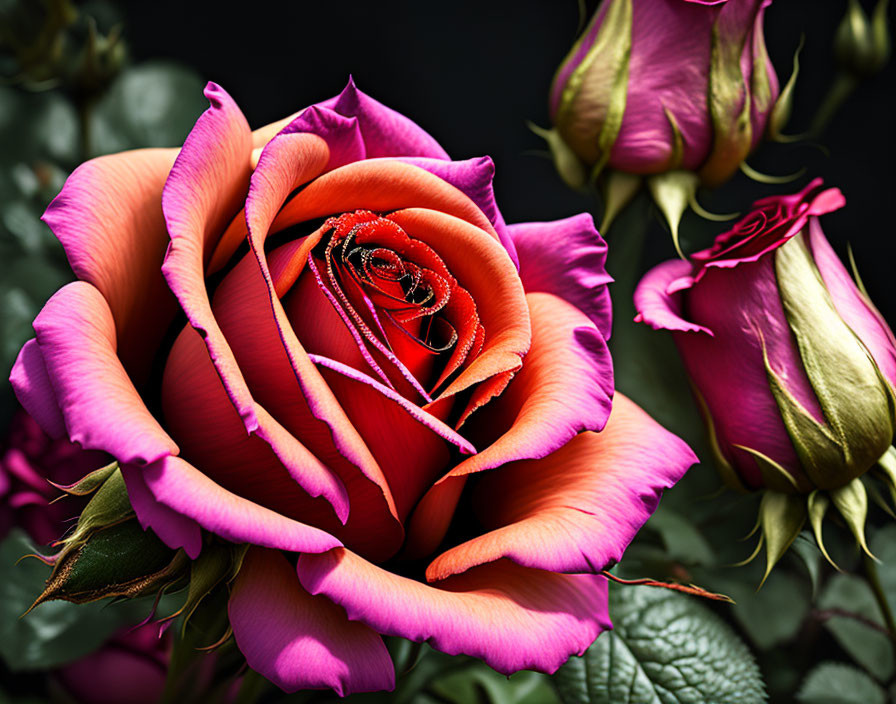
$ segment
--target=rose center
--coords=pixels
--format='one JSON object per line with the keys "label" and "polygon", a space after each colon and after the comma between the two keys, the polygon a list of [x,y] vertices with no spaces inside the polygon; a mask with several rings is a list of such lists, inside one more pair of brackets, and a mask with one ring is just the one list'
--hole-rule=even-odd
{"label": "rose center", "polygon": [[324,236],[314,250],[312,266],[319,284],[325,288],[345,323],[351,327],[357,341],[369,349],[373,362],[379,357],[389,358],[406,379],[408,371],[423,386],[433,390],[455,372],[469,356],[478,354],[484,335],[472,297],[455,280],[440,257],[424,242],[414,239],[392,220],[367,211],[359,210],[331,218],[324,223]]}

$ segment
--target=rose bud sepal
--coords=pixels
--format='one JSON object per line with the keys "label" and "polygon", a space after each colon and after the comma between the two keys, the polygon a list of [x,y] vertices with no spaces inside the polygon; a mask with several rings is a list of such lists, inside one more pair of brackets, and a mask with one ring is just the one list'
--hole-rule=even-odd
{"label": "rose bud sepal", "polygon": [[[56,488],[71,496],[85,496],[91,494],[101,487],[114,474],[119,470],[119,466],[117,462],[113,462],[89,473],[74,483],[66,485],[49,482]],[[61,499],[65,497],[58,497]]]}
{"label": "rose bud sepal", "polygon": [[92,532],[88,538],[77,546],[63,551],[58,558],[44,590],[27,611],[46,601],[59,599],[78,604],[88,603],[109,597],[131,598],[160,592],[182,581],[181,575],[189,561],[183,551],[170,549],[150,531],[144,531],[135,517]]}
{"label": "rose bud sepal", "polygon": [[745,562],[752,561],[764,544],[766,551],[766,568],[759,586],[761,588],[774,566],[786,552],[803,528],[807,515],[806,506],[802,496],[766,490],[761,498],[757,525],[761,528],[760,539],[755,551]]}
{"label": "rose bud sepal", "polygon": [[598,11],[571,50],[555,76],[552,93],[558,90],[566,65],[577,57],[597,22],[603,22],[586,53],[565,80],[552,119],[556,127],[555,133],[578,155],[587,163],[592,165],[592,180],[597,177],[609,160],[623,121],[627,100],[632,34],[633,0],[611,0],[604,12]]}
{"label": "rose bud sepal", "polygon": [[[896,448],[891,447],[879,458],[877,467],[872,471],[885,485],[890,495],[893,507],[896,507]],[[886,510],[892,514],[892,509],[887,505]]]}
{"label": "rose bud sepal", "polygon": [[205,544],[199,556],[189,564],[189,582],[186,598],[182,606],[177,611],[159,621],[165,623],[183,615],[181,627],[181,638],[185,636],[188,623],[201,604],[220,586],[230,584],[238,574],[249,546],[248,544],[235,544],[214,539]]}
{"label": "rose bud sepal", "polygon": [[825,422],[821,423],[805,410],[764,356],[770,387],[803,469],[814,487],[833,490],[862,474],[886,452],[896,431],[896,395],[865,346],[838,313],[808,249],[803,235],[799,234],[778,249],[775,256],[775,273],[788,325],[797,343],[805,372],[823,413]]}
{"label": "rose bud sepal", "polygon": [[79,517],[75,529],[54,545],[63,547],[60,556],[67,551],[77,548],[87,540],[93,532],[114,525],[132,517],[134,514],[120,469],[117,463],[113,463],[87,475],[73,485],[59,488],[68,494],[78,496],[92,495]]}
{"label": "rose bud sepal", "polygon": [[834,43],[834,51],[837,61],[843,69],[859,78],[871,76],[881,70],[888,60],[890,49],[887,12],[889,0],[878,0],[870,20],[858,0],[849,0],[847,10],[837,30]]}
{"label": "rose bud sepal", "polygon": [[182,551],[172,550],[150,531],[144,531],[135,517],[119,467],[114,463],[90,474],[67,489],[69,493],[77,495],[93,494],[81,514],[74,530],[55,544],[62,550],[43,560],[54,566],[44,590],[28,611],[45,601],[60,599],[77,603],[85,603],[108,597],[133,597],[158,591],[177,582],[188,561]]}

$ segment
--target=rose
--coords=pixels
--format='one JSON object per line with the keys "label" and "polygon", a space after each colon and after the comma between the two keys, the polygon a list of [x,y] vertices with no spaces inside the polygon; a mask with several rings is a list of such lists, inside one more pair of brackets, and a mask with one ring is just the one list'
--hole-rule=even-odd
{"label": "rose", "polygon": [[896,382],[896,344],[891,331],[864,291],[854,284],[824,236],[817,216],[840,208],[846,203],[838,189],[824,190],[818,178],[796,195],[768,197],[754,204],[754,210],[727,232],[718,236],[712,247],[691,256],[691,261],[668,261],[645,274],[634,295],[638,319],[657,329],[670,329],[701,403],[726,481],[740,489],[768,488],[789,493],[841,488],[868,470],[891,445],[894,429],[894,386]]}
{"label": "rose", "polygon": [[0,540],[4,537],[13,526],[20,526],[36,543],[45,544],[58,538],[66,528],[65,521],[77,515],[83,504],[74,499],[58,502],[53,501],[60,494],[52,485],[68,485],[107,462],[107,457],[103,453],[84,451],[64,438],[54,440],[45,434],[34,419],[20,409],[13,417],[0,450]]}
{"label": "rose", "polygon": [[558,138],[549,139],[559,165],[564,163],[567,180],[581,181],[583,176],[572,176],[567,148],[587,166],[645,175],[681,170],[697,173],[704,184],[712,186],[727,181],[762,138],[779,93],[778,81],[765,49],[762,25],[764,10],[771,0],[607,0],[600,5],[590,23],[559,68],[551,86],[549,108]]}
{"label": "rose", "polygon": [[[612,380],[605,247],[588,216],[506,227],[494,201],[490,159],[455,162],[419,127],[349,85],[341,95],[251,134],[238,107],[220,87],[209,84],[210,109],[201,116],[181,150],[144,150],[95,159],[76,170],[45,215],[80,279],[57,292],[34,322],[36,336],[21,351],[11,379],[22,404],[50,431],[117,457],[139,520],[194,559],[202,547],[201,529],[250,547],[234,585],[227,611],[237,644],[252,667],[287,690],[328,686],[341,693],[393,687],[395,675],[381,633],[428,641],[442,652],[472,654],[505,674],[527,667],[552,672],[572,653],[581,653],[607,625],[606,582],[596,573],[617,559],[667,488],[695,461],[690,449],[618,394],[611,410]],[[406,558],[427,558],[425,577]],[[477,505],[479,524],[466,507]]]}

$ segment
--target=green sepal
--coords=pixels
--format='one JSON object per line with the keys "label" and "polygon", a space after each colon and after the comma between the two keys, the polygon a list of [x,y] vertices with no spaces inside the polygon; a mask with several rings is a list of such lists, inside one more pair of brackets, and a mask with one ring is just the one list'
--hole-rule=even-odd
{"label": "green sepal", "polygon": [[673,136],[670,155],[665,167],[663,170],[667,171],[680,169],[682,165],[684,153],[684,141],[680,129],[674,116],[668,108],[664,107],[664,113],[670,126]]}
{"label": "green sepal", "polygon": [[830,504],[830,500],[827,494],[820,490],[815,490],[808,495],[807,500],[807,511],[814,536],[817,544],[821,552],[827,561],[838,571],[842,571],[829,555],[824,545],[822,531],[824,517]]}
{"label": "green sepal", "polygon": [[714,213],[706,209],[701,205],[696,197],[696,190],[691,196],[688,201],[691,208],[697,216],[712,222],[722,222],[729,221],[740,216],[741,212],[725,213]]}
{"label": "green sepal", "polygon": [[752,180],[762,184],[775,185],[784,184],[792,182],[803,176],[807,170],[804,166],[794,173],[777,176],[760,172],[752,167],[744,160],[739,166],[742,173]]}
{"label": "green sepal", "polygon": [[682,217],[690,202],[694,199],[699,180],[698,176],[693,172],[681,170],[676,170],[650,176],[647,180],[647,185],[655,202],[663,214],[670,229],[674,246],[680,258],[686,259],[679,244],[679,227]]}
{"label": "green sepal", "polygon": [[751,75],[751,111],[761,115],[768,115],[773,107],[771,81],[769,70],[771,63],[765,44],[763,33],[755,31],[747,36],[752,42],[753,65]]}
{"label": "green sepal", "polygon": [[799,493],[802,488],[794,477],[782,466],[771,458],[757,450],[741,445],[733,445],[749,454],[755,459],[761,473],[764,487],[782,493]]}
{"label": "green sepal", "polygon": [[[632,33],[632,0],[608,0],[611,4],[603,15],[603,20],[593,44],[586,55],[569,76],[561,94],[554,123],[570,147],[587,162],[594,165],[593,178],[598,175],[609,159],[611,150],[620,130],[626,106]],[[600,79],[589,75],[592,70],[610,77],[605,92],[594,87]],[[575,56],[590,31],[590,26],[568,54],[567,61]],[[593,106],[581,105],[586,101],[592,101]],[[599,12],[592,21],[598,21]]]}
{"label": "green sepal", "polygon": [[872,39],[875,49],[875,57],[879,63],[879,68],[883,68],[889,58],[891,47],[891,43],[889,31],[888,12],[889,0],[879,0],[873,11],[871,21],[871,33]]}
{"label": "green sepal", "polygon": [[896,513],[879,489],[875,481],[874,476],[870,471],[860,477],[864,485],[869,498],[872,501],[893,519],[896,520]]}
{"label": "green sepal", "polygon": [[792,112],[794,96],[794,91],[800,68],[799,57],[805,42],[805,36],[803,35],[794,53],[792,72],[787,82],[782,89],[770,114],[767,126],[767,132],[770,139],[783,143],[792,142],[801,139],[802,135],[788,136],[782,134],[782,130],[789,120]]}
{"label": "green sepal", "polygon": [[171,620],[183,614],[182,634],[186,631],[188,622],[202,601],[220,584],[231,581],[239,571],[244,557],[249,546],[245,544],[237,545],[229,543],[215,542],[205,546],[198,558],[190,563],[190,575],[186,601],[180,609],[164,620]]}
{"label": "green sepal", "polygon": [[144,531],[136,519],[131,519],[94,532],[82,543],[64,553],[56,563],[43,592],[35,601],[29,611],[45,601],[60,599],[80,604],[99,600],[108,597],[133,597],[156,592],[178,580],[189,561],[181,550],[173,551],[150,531]]}
{"label": "green sepal", "polygon": [[83,477],[75,483],[68,485],[61,485],[50,482],[53,486],[69,495],[80,496],[88,495],[99,489],[119,467],[117,460],[105,466],[91,472]]}
{"label": "green sepal", "polygon": [[729,36],[725,36],[725,29],[734,29],[721,26],[727,16],[722,12],[713,27],[709,79],[708,103],[714,130],[714,140],[710,154],[699,170],[700,181],[709,186],[718,186],[728,180],[749,153],[752,140],[751,108],[752,100],[740,66],[740,61],[745,43],[752,26],[746,23]]}
{"label": "green sepal", "polygon": [[864,528],[867,516],[868,502],[865,488],[860,478],[856,478],[844,486],[829,492],[831,500],[842,516],[855,537],[858,544],[867,555],[875,559],[868,547],[865,536]]}
{"label": "green sepal", "polygon": [[807,513],[803,496],[766,490],[763,494],[759,510],[763,539],[766,549],[766,570],[758,588],[764,583],[773,568],[799,534],[805,522]]}
{"label": "green sepal", "polygon": [[727,459],[721,449],[710,412],[704,397],[692,383],[692,389],[706,427],[708,442],[719,472],[725,484],[741,493],[748,493],[749,489],[743,483],[734,468]]}
{"label": "green sepal", "polygon": [[887,487],[890,493],[894,506],[896,506],[896,448],[891,446],[887,450],[878,460],[877,468],[879,473],[878,475]]}
{"label": "green sepal", "polygon": [[847,253],[851,271],[857,287],[862,295],[866,300],[866,302],[870,303],[870,297],[862,279],[858,271],[856,262],[852,248],[850,243],[847,243]]}
{"label": "green sepal", "polygon": [[796,341],[805,372],[821,407],[825,423],[818,422],[791,394],[766,360],[769,382],[789,435],[802,465],[812,482],[819,488],[833,489],[844,485],[870,468],[890,444],[896,424],[896,401],[891,388],[864,345],[839,315],[815,265],[801,232],[776,250],[774,261],[779,293],[788,323]]}
{"label": "green sepal", "polygon": [[84,542],[93,532],[121,522],[133,516],[133,512],[122,475],[116,463],[99,488],[95,492],[79,517],[75,530],[57,543],[67,550],[75,548]]}
{"label": "green sepal", "polygon": [[579,158],[567,144],[555,129],[547,130],[528,121],[529,128],[537,135],[543,138],[547,143],[556,169],[562,180],[570,187],[576,190],[583,188],[587,180],[586,168]]}
{"label": "green sepal", "polygon": [[642,186],[643,180],[641,176],[615,170],[609,170],[603,180],[602,189],[604,211],[600,226],[600,233],[605,236],[615,218],[632,200]]}
{"label": "green sepal", "polygon": [[849,0],[847,10],[837,29],[834,45],[835,54],[838,61],[843,68],[859,77],[868,77],[880,71],[886,63],[889,56],[890,46],[887,18],[888,0],[879,0],[870,21],[858,0]]}

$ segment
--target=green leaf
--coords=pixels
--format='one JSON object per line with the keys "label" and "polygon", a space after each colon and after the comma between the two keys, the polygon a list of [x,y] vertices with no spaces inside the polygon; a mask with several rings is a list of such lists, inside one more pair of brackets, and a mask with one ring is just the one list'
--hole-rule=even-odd
{"label": "green leaf", "polygon": [[812,536],[808,531],[802,531],[797,537],[791,546],[791,551],[805,568],[810,580],[812,588],[812,595],[814,599],[819,586],[822,553]]}
{"label": "green leaf", "polygon": [[204,82],[192,69],[169,62],[153,61],[125,69],[115,81],[95,109],[90,124],[90,141],[93,155],[106,154],[139,147],[172,147],[181,145],[198,117],[209,105],[203,94]]}
{"label": "green leaf", "polygon": [[449,704],[558,704],[559,699],[547,676],[542,674],[528,671],[519,672],[509,677],[503,676],[480,662],[463,669],[437,678],[426,688],[439,696],[438,701]]}
{"label": "green leaf", "polygon": [[34,552],[34,548],[24,533],[15,529],[0,545],[0,570],[4,576],[0,583],[0,657],[12,671],[49,669],[84,656],[99,647],[106,639],[123,626],[136,623],[149,613],[150,605],[144,600],[113,604],[88,604],[81,606],[62,601],[46,603],[23,619],[22,616],[43,588],[47,573],[46,565],[33,558],[16,563],[22,556]]}
{"label": "green leaf", "polygon": [[668,508],[662,503],[645,526],[658,532],[663,541],[669,558],[688,564],[710,565],[715,563],[715,557],[712,548],[697,528],[685,515]]}
{"label": "green leaf", "polygon": [[820,664],[809,673],[796,696],[797,700],[803,704],[886,704],[886,692],[864,673],[854,667],[834,662],[826,662]]}
{"label": "green leaf", "polygon": [[582,658],[573,657],[556,674],[555,681],[564,704],[692,704],[715,702],[754,704],[765,700],[764,688],[757,665],[746,646],[721,619],[695,599],[665,590],[642,587],[611,588],[611,613],[615,629],[601,635]]}
{"label": "green leaf", "polygon": [[757,649],[764,651],[789,641],[796,636],[809,610],[811,603],[808,585],[787,571],[781,569],[772,572],[761,589],[757,591],[756,586],[760,568],[757,564],[749,567],[723,571],[703,569],[694,572],[694,579],[703,586],[729,595],[736,603],[730,608],[736,620]]}
{"label": "green leaf", "polygon": [[882,587],[891,605],[896,607],[896,524],[890,523],[873,533],[870,542],[870,547],[881,562],[877,567]]}
{"label": "green leaf", "polygon": [[[887,635],[854,618],[834,615],[824,621],[824,626],[855,661],[879,680],[887,680],[894,673],[894,655],[892,643]],[[883,621],[872,591],[862,578],[846,574],[835,574],[828,581],[823,589],[817,605],[820,610],[836,610],[851,613],[883,626]]]}
{"label": "green leaf", "polygon": [[28,92],[9,87],[0,87],[0,163],[7,164],[17,161],[31,162],[38,158],[74,165],[79,158],[79,127],[77,114],[73,104],[62,96],[58,91]]}

